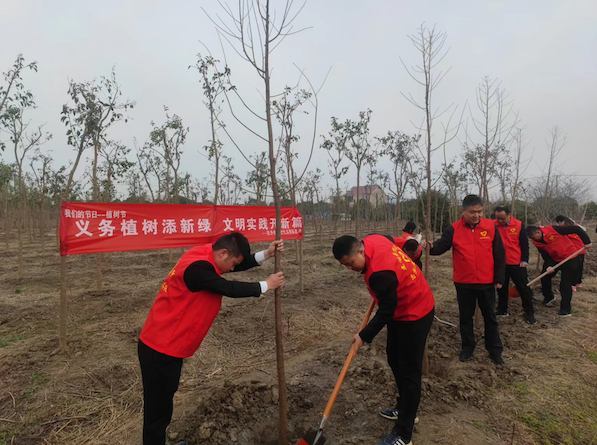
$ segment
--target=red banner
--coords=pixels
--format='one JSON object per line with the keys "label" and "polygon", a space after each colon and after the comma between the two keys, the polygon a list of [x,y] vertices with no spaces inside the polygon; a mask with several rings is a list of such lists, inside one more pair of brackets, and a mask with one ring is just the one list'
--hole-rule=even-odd
{"label": "red banner", "polygon": [[[62,256],[90,253],[188,247],[213,242],[222,235],[235,231],[243,233],[252,242],[275,240],[276,219],[274,207],[258,206],[230,206],[151,204],[83,203],[63,202],[61,210],[60,225],[60,250]],[[295,207],[283,207],[282,211],[281,230],[283,239],[303,239],[303,218]]]}

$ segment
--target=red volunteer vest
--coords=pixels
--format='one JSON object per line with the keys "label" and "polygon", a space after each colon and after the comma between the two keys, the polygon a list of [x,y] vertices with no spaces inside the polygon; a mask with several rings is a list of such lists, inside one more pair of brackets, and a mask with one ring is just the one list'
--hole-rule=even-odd
{"label": "red volunteer vest", "polygon": [[192,248],[182,256],[164,281],[160,289],[140,335],[141,341],[154,350],[173,357],[184,358],[192,356],[199,347],[211,326],[221,307],[222,295],[205,291],[191,292],[187,287],[184,281],[184,273],[187,267],[194,262],[204,260],[213,265],[217,273],[221,274],[214,262],[212,243],[202,246]]}
{"label": "red volunteer vest", "polygon": [[468,284],[494,284],[494,268],[493,243],[496,233],[495,225],[492,220],[482,218],[480,222],[474,229],[466,225],[464,217],[460,220],[452,224],[454,231],[452,246],[453,254],[453,278],[455,283]]}
{"label": "red volunteer vest", "polygon": [[513,265],[520,266],[522,254],[520,243],[520,235],[522,228],[522,222],[511,216],[510,222],[507,226],[503,226],[498,223],[497,220],[493,220],[500,234],[506,251],[506,265]]}
{"label": "red volunteer vest", "polygon": [[406,239],[413,238],[415,237],[411,234],[406,232],[403,232],[401,236],[401,238]]}
{"label": "red volunteer vest", "polygon": [[397,321],[412,321],[421,319],[433,309],[435,304],[433,294],[420,269],[398,246],[382,235],[371,235],[364,238],[366,262],[366,271],[364,275],[365,281],[372,297],[378,303],[377,297],[368,284],[372,273],[388,270],[395,272],[398,280],[397,295],[398,300],[393,319]]}
{"label": "red volunteer vest", "polygon": [[537,242],[533,240],[532,241],[535,246],[547,252],[551,257],[553,259],[558,262],[562,261],[577,251],[569,236],[559,234],[552,226],[548,226],[544,227],[540,227],[545,243]]}
{"label": "red volunteer vest", "polygon": [[[584,247],[584,243],[578,234],[572,234],[568,236],[575,247],[576,251],[580,250],[579,249]],[[580,255],[586,254],[586,250],[584,248]],[[575,225],[578,227],[578,224]]]}
{"label": "red volunteer vest", "polygon": [[[400,237],[401,238],[394,237],[394,243],[399,247],[400,247],[402,250],[408,238]],[[422,248],[419,244],[419,246],[415,260],[421,259],[420,258],[422,254]]]}

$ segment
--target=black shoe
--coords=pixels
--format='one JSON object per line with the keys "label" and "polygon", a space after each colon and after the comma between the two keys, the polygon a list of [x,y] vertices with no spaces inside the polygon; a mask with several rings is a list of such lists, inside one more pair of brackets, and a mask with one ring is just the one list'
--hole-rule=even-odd
{"label": "black shoe", "polygon": [[567,311],[560,310],[558,314],[561,317],[570,317],[571,315],[571,313]]}
{"label": "black shoe", "polygon": [[[399,415],[399,410],[394,407],[392,408],[383,409],[380,411],[380,415],[385,418],[393,421],[397,420]],[[419,423],[419,417],[417,416],[414,421],[415,425]]]}
{"label": "black shoe", "polygon": [[533,313],[529,313],[525,314],[525,319],[528,324],[533,325],[537,323],[537,321]]}
{"label": "black shoe", "polygon": [[496,365],[502,365],[505,363],[501,355],[496,355],[490,354],[489,357],[492,362]]}
{"label": "black shoe", "polygon": [[508,317],[509,315],[509,313],[504,309],[498,309],[496,312],[496,316],[499,317]]}
{"label": "black shoe", "polygon": [[463,351],[461,351],[459,356],[459,360],[462,362],[464,362],[471,361],[473,358],[473,352]]}
{"label": "black shoe", "polygon": [[187,445],[189,444],[185,441],[180,441],[182,442],[178,442],[177,444],[174,445]]}
{"label": "black shoe", "polygon": [[542,304],[545,306],[550,306],[555,300],[555,296],[550,297],[552,298],[545,297]]}
{"label": "black shoe", "polygon": [[395,430],[392,430],[387,437],[376,445],[412,445],[412,441],[408,441],[408,442],[401,437]]}

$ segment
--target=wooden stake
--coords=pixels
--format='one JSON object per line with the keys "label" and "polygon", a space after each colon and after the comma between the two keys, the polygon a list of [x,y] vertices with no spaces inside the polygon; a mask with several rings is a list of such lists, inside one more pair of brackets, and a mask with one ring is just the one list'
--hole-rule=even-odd
{"label": "wooden stake", "polygon": [[66,274],[67,256],[61,256],[60,271],[60,281],[61,285],[60,294],[60,330],[59,347],[61,352],[66,352],[67,348],[66,341],[67,308],[66,291]]}

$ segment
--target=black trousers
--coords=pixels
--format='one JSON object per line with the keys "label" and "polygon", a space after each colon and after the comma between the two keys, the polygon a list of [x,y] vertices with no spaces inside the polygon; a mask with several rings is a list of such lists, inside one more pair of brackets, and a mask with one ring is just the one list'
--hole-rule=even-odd
{"label": "black trousers", "polygon": [[423,355],[428,334],[434,319],[434,308],[427,316],[415,321],[392,321],[387,324],[387,353],[388,361],[395,378],[399,393],[397,404],[399,415],[394,427],[397,432],[407,443],[411,440],[415,419],[421,399],[421,386]]}
{"label": "black trousers", "polygon": [[456,285],[457,297],[459,307],[460,329],[463,351],[472,353],[475,350],[476,342],[474,335],[474,327],[473,318],[475,313],[477,301],[483,317],[485,329],[485,347],[490,354],[496,356],[500,356],[503,350],[503,345],[499,334],[498,323],[494,308],[495,306],[495,289],[493,285],[481,288],[472,288]]}
{"label": "black trousers", "polygon": [[585,254],[582,254],[578,256],[578,276],[576,282],[574,283],[575,285],[580,284],[582,284],[585,259]]}
{"label": "black trousers", "polygon": [[509,300],[509,281],[511,279],[517,290],[521,298],[523,310],[528,314],[534,314],[533,301],[533,294],[531,289],[527,286],[528,280],[527,269],[519,266],[507,265],[505,273],[505,283],[503,287],[497,290],[498,296],[498,302],[497,311],[507,311]]}
{"label": "black trousers", "polygon": [[183,359],[169,356],[158,352],[149,347],[139,340],[138,345],[138,353],[142,375],[144,407],[143,434],[143,445],[166,445],[166,429],[171,421],[173,410],[173,397],[178,388]]}
{"label": "black trousers", "polygon": [[[561,273],[560,280],[560,291],[561,299],[560,310],[566,312],[571,312],[571,302],[573,293],[572,286],[575,285],[578,278],[579,258],[577,257],[569,261],[558,268],[555,273],[547,275],[541,279],[542,291],[543,296],[547,299],[552,299],[554,296],[552,286],[552,278],[559,272]],[[544,262],[542,273],[546,271],[547,267],[554,265],[546,262]]]}

